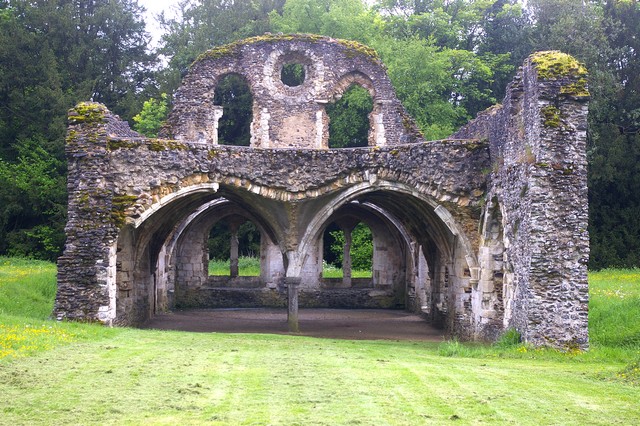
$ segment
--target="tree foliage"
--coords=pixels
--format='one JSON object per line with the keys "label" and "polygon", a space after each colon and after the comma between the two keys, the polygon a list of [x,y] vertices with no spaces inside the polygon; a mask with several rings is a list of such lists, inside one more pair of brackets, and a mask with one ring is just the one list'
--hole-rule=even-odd
{"label": "tree foliage", "polygon": [[[373,237],[370,228],[365,224],[360,221],[351,232],[351,242],[350,253],[353,270],[366,270],[371,271],[372,267],[373,251]],[[328,232],[332,238],[330,245],[330,249],[335,257],[335,262],[338,266],[342,266],[344,258],[344,254],[345,236],[343,230],[336,230]]]}
{"label": "tree foliage", "polygon": [[191,0],[179,0],[178,5],[178,13],[177,17],[160,16],[160,24],[163,29],[162,41],[159,53],[168,58],[169,64],[161,75],[160,82],[163,90],[169,93],[173,93],[180,83],[190,64],[202,53],[207,50],[239,39],[262,34],[270,30],[269,12],[281,10],[286,0],[203,0],[199,1]]}
{"label": "tree foliage", "polygon": [[133,117],[133,121],[135,122],[134,129],[138,132],[150,137],[157,137],[159,130],[166,120],[168,112],[168,97],[166,93],[162,93],[159,99],[152,98],[144,102],[141,112]]}
{"label": "tree foliage", "polygon": [[339,100],[327,106],[326,110],[330,120],[329,127],[329,147],[334,148],[342,148],[361,147],[368,146],[368,137],[370,125],[369,115],[373,109],[373,101],[371,96],[367,90],[356,84],[348,88]]}
{"label": "tree foliage", "polygon": [[147,37],[141,16],[142,10],[135,0],[90,0],[82,1],[56,0],[0,0],[0,253],[55,259],[61,252],[64,239],[63,231],[66,212],[66,195],[64,157],[64,140],[67,110],[77,102],[90,99],[107,104],[112,110],[128,119],[139,110],[142,96],[152,89],[151,55],[146,52]]}
{"label": "tree foliage", "polygon": [[251,135],[250,130],[253,114],[253,98],[248,83],[241,76],[234,74],[229,74],[223,77],[216,87],[214,95],[214,104],[223,107],[223,115],[220,119],[218,129],[219,144],[241,146],[249,146]]}
{"label": "tree foliage", "polygon": [[[219,260],[226,261],[230,259],[230,250],[231,232],[227,221],[221,220],[214,225],[209,234],[208,244],[209,252],[209,258]],[[240,225],[237,230],[239,257],[260,257],[260,233],[253,222],[247,221]]]}

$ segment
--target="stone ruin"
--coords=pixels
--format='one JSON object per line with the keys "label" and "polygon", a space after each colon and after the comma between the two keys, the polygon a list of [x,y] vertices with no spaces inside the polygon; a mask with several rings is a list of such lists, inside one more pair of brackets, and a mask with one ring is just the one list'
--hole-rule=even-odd
{"label": "stone ruin", "polygon": [[[587,201],[586,121],[588,104],[584,68],[572,58],[558,52],[541,52],[528,58],[508,89],[503,103],[484,112],[448,140],[425,141],[396,96],[385,69],[374,51],[354,42],[311,35],[266,35],[207,51],[192,65],[174,99],[174,105],[160,139],[141,137],[100,104],[82,103],[70,111],[67,143],[69,204],[66,248],[58,263],[58,290],[54,314],[59,319],[98,321],[111,325],[141,325],[156,313],[177,308],[260,307],[288,307],[291,330],[297,329],[297,307],[360,308],[394,308],[417,313],[461,339],[493,340],[507,329],[516,329],[530,344],[586,348],[588,344],[587,313],[588,206]],[[232,232],[244,221],[252,221],[260,233],[260,277],[239,277],[233,267],[238,245],[231,244],[232,272],[228,278],[210,277],[207,272],[209,231],[222,219],[231,224]],[[351,279],[346,251],[344,279],[323,279],[323,233],[330,223],[341,227],[348,242],[350,230],[361,221],[372,230],[374,250],[371,279]],[[368,91],[373,101],[367,148],[329,149],[329,120],[326,107],[355,83]],[[250,147],[226,146],[218,143],[218,121],[225,111],[214,103],[214,91],[223,76],[238,75],[248,84],[254,100]],[[304,70],[304,78],[298,86],[283,84],[281,70],[292,63]]]}

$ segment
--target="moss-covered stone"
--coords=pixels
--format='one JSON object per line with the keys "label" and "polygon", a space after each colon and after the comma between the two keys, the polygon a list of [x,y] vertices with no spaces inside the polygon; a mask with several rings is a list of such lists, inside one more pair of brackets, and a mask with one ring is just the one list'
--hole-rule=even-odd
{"label": "moss-covered stone", "polygon": [[274,43],[274,42],[298,40],[308,42],[317,42],[326,39],[326,37],[312,34],[275,34],[265,33],[265,34],[237,41],[208,50],[199,56],[194,63],[198,62],[205,59],[216,59],[235,54],[243,46],[264,42]]}
{"label": "moss-covered stone", "polygon": [[547,105],[541,109],[541,113],[543,120],[544,127],[557,128],[561,126],[561,111],[556,107],[552,105]]}
{"label": "moss-covered stone", "polygon": [[151,151],[157,152],[169,150],[187,150],[188,146],[182,143],[172,140],[151,139],[147,143],[148,149]]}
{"label": "moss-covered stone", "polygon": [[285,41],[298,41],[316,43],[323,41],[337,43],[344,47],[346,51],[345,54],[351,58],[362,56],[370,59],[376,61],[380,60],[379,56],[375,50],[358,42],[348,40],[334,39],[319,35],[313,34],[271,34],[267,33],[262,35],[241,40],[211,49],[199,56],[194,63],[207,59],[216,59],[236,54],[241,47],[248,45],[260,43],[273,43]]}
{"label": "moss-covered stone", "polygon": [[587,73],[586,67],[572,56],[558,51],[546,51],[542,52],[538,52],[532,55],[531,61],[535,65],[539,79],[546,80],[556,80],[565,77],[576,77],[574,78],[586,77]]}
{"label": "moss-covered stone", "polygon": [[137,142],[131,140],[117,139],[109,139],[107,142],[107,149],[110,151],[114,151],[120,149],[130,149],[138,147],[140,144]]}
{"label": "moss-covered stone", "polygon": [[74,130],[69,130],[67,133],[66,139],[65,140],[66,144],[69,144],[77,138],[78,134],[78,132]]}
{"label": "moss-covered stone", "polygon": [[127,195],[118,195],[113,197],[112,202],[111,216],[111,220],[114,225],[119,228],[124,224],[126,216],[125,210],[133,205],[133,203],[137,200],[137,196]]}
{"label": "moss-covered stone", "polygon": [[345,55],[349,58],[354,58],[359,56],[367,58],[377,62],[381,60],[378,54],[374,49],[355,41],[339,39],[336,40],[336,42],[341,45],[345,47]]}
{"label": "moss-covered stone", "polygon": [[560,94],[567,95],[579,98],[586,98],[590,96],[590,94],[587,88],[587,82],[586,78],[579,78],[576,82],[565,85],[560,88]]}
{"label": "moss-covered stone", "polygon": [[82,102],[77,105],[68,112],[68,120],[71,125],[86,123],[102,123],[106,122],[106,118],[108,111],[104,105],[92,102]]}

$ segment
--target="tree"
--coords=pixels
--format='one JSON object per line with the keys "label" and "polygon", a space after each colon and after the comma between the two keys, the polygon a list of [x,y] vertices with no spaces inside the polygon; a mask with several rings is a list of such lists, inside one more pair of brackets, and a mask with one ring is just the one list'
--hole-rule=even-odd
{"label": "tree", "polygon": [[106,103],[109,108],[129,120],[141,107],[141,99],[153,91],[151,57],[146,51],[147,41],[141,9],[136,0],[93,0],[81,1],[59,0],[0,0],[0,254],[10,253],[52,259],[62,252],[66,199],[64,148],[67,110],[79,101],[91,99]]}
{"label": "tree", "polygon": [[53,156],[43,148],[43,140],[37,139],[21,139],[14,147],[18,154],[17,162],[7,162],[0,160],[0,197],[3,201],[0,205],[0,252],[15,256],[32,257],[55,260],[60,253],[64,238],[63,230],[66,217],[65,201],[66,197],[64,171],[64,163]]}
{"label": "tree", "polygon": [[330,119],[329,128],[329,147],[334,148],[347,148],[368,146],[368,138],[370,125],[369,116],[373,108],[373,102],[371,96],[367,90],[358,85],[353,85],[346,90],[341,99],[327,106],[326,110]]}
{"label": "tree", "polygon": [[164,31],[159,53],[168,58],[168,66],[161,75],[161,85],[163,90],[168,93],[173,93],[180,83],[189,66],[199,55],[207,50],[239,39],[262,34],[271,30],[269,14],[273,11],[280,11],[286,0],[204,0],[200,1],[188,0],[180,0],[178,4],[178,17],[170,18],[160,14],[160,24]]}
{"label": "tree", "polygon": [[150,137],[157,137],[159,130],[166,120],[168,112],[167,93],[162,93],[159,99],[150,99],[144,102],[142,110],[140,113],[133,117],[133,121],[135,122],[134,129],[138,132]]}
{"label": "tree", "polygon": [[[231,234],[228,224],[226,220],[221,220],[214,225],[210,232],[208,241],[209,255],[210,259],[225,261],[230,259],[230,244]],[[239,226],[237,234],[239,246],[239,256],[244,257],[260,257],[260,233],[253,222],[247,221]]]}
{"label": "tree", "polygon": [[640,198],[640,74],[639,41],[637,35],[640,31],[640,6],[637,2],[616,0],[583,2],[579,0],[532,0],[530,4],[534,17],[532,36],[536,49],[557,49],[572,54],[585,63],[590,73],[588,82],[590,94],[588,145],[589,166],[588,183],[589,188],[591,252],[589,267],[595,269],[609,266],[632,267],[640,265]]}
{"label": "tree", "polygon": [[223,107],[223,115],[220,120],[218,129],[219,143],[238,146],[250,146],[251,133],[250,128],[253,115],[253,98],[248,84],[241,76],[234,74],[230,74],[221,79],[216,88],[214,95],[214,104],[219,105]]}

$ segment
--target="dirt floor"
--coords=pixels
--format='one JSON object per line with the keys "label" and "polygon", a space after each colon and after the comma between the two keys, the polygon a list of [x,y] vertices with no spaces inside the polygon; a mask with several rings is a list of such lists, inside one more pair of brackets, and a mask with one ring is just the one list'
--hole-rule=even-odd
{"label": "dirt floor", "polygon": [[299,309],[299,333],[288,332],[287,313],[285,309],[262,309],[206,309],[179,311],[157,315],[147,324],[146,328],[156,329],[201,332],[291,334],[317,337],[347,339],[386,340],[442,341],[445,337],[442,331],[431,326],[420,317],[403,311],[367,309],[359,310],[321,309]]}

